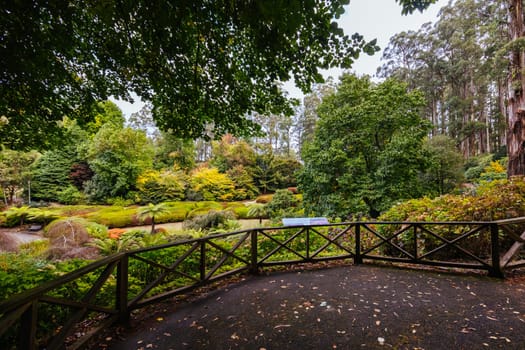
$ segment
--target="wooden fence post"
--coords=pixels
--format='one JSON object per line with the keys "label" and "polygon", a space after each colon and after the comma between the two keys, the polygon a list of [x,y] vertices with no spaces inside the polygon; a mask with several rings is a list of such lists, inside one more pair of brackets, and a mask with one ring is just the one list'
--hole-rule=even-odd
{"label": "wooden fence post", "polygon": [[418,237],[417,232],[418,232],[416,223],[415,225],[414,223],[413,230],[413,252],[414,260],[417,261],[418,259]]}
{"label": "wooden fence post", "polygon": [[128,269],[128,260],[129,262],[128,254],[124,254],[119,261],[117,268],[117,277],[116,300],[116,307],[118,311],[118,322],[124,325],[129,325],[129,320],[128,297],[129,282]]}
{"label": "wooden fence post", "polygon": [[36,338],[37,322],[38,315],[37,312],[37,308],[38,300],[33,300],[28,307],[24,312],[21,317],[21,327],[18,333],[18,345],[20,349],[36,350],[37,348]]}
{"label": "wooden fence post", "polygon": [[505,278],[502,269],[501,271],[500,258],[499,232],[499,226],[495,223],[490,223],[491,247],[491,267],[489,271],[489,276],[494,277],[501,278]]}
{"label": "wooden fence post", "polygon": [[256,275],[259,273],[258,264],[258,244],[257,240],[258,236],[258,231],[256,230],[252,230],[250,234],[251,244],[251,260],[250,273]]}
{"label": "wooden fence post", "polygon": [[199,243],[201,244],[200,249],[200,282],[204,282],[204,281],[206,277],[206,244],[204,240],[203,240]]}
{"label": "wooden fence post", "polygon": [[361,243],[360,224],[356,222],[355,231],[355,248],[354,263],[355,265],[362,264],[363,260],[362,261],[361,250]]}
{"label": "wooden fence post", "polygon": [[310,259],[310,227],[306,227],[306,260],[309,261]]}

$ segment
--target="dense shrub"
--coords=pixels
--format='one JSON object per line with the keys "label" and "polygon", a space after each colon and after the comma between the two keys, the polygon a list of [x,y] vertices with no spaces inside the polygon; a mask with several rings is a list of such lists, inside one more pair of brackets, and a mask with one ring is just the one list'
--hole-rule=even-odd
{"label": "dense shrub", "polygon": [[46,260],[32,257],[28,255],[9,253],[2,253],[0,256],[0,279],[2,282],[2,288],[0,288],[0,301],[29,289],[36,287],[46,282],[54,279],[64,274],[75,270],[90,263],[90,260],[73,259],[68,261],[56,262],[52,263]]}
{"label": "dense shrub", "polygon": [[33,257],[37,258],[44,257],[49,248],[49,240],[45,239],[39,239],[30,242],[24,243],[19,246],[19,253],[24,255]]}
{"label": "dense shrub", "polygon": [[[477,187],[475,195],[446,195],[433,199],[428,198],[414,199],[396,205],[379,217],[379,221],[411,221],[434,222],[473,221],[490,221],[525,216],[525,182],[523,177],[517,177],[510,180],[500,180],[489,182],[483,182]],[[473,251],[480,254],[487,251],[490,246],[490,240],[489,235],[471,237],[461,242]],[[437,233],[447,239],[452,239],[463,233],[465,229],[453,229],[449,227],[438,227]],[[444,242],[434,237],[426,237],[423,243],[424,251],[429,251]],[[397,242],[406,243],[412,239],[409,232],[400,236]],[[391,226],[388,230],[382,230],[387,235],[391,234],[399,227]],[[516,233],[521,234],[525,227],[515,227]],[[510,240],[500,242],[504,245],[512,243]],[[453,258],[456,256],[444,256],[444,258]]]}
{"label": "dense shrub", "polygon": [[136,207],[129,207],[112,206],[108,207],[104,207],[94,212],[84,215],[88,220],[93,221],[106,226],[110,228],[118,228],[123,227],[136,226],[140,224],[139,220],[136,216]]}
{"label": "dense shrub", "polygon": [[86,221],[85,227],[90,237],[96,238],[100,238],[107,237],[108,235],[108,228],[104,225],[89,221]]}
{"label": "dense shrub", "polygon": [[483,170],[483,172],[479,176],[479,182],[488,182],[496,180],[502,180],[507,178],[507,174],[506,167],[507,169],[508,158],[504,158],[496,161],[491,161]]}
{"label": "dense shrub", "polygon": [[116,238],[107,238],[95,239],[89,242],[88,245],[96,250],[98,254],[105,256],[121,252],[139,248],[140,246],[135,237],[130,235],[123,235]]}
{"label": "dense shrub", "polygon": [[228,210],[232,211],[237,219],[244,219],[248,218],[248,212],[249,208],[245,205],[242,203],[235,202],[233,203],[228,203],[225,207],[226,210]]}
{"label": "dense shrub", "polygon": [[21,226],[28,221],[27,219],[30,215],[33,209],[28,206],[23,206],[19,207],[12,207],[8,209],[8,210],[4,212],[5,218],[5,226],[9,227],[13,227],[17,225]]}
{"label": "dense shrub", "polygon": [[127,193],[129,197],[125,198],[121,197],[112,197],[107,199],[106,202],[108,205],[120,207],[124,207],[131,206],[135,204],[134,196],[135,192],[131,191]]}
{"label": "dense shrub", "polygon": [[[34,208],[27,206],[23,206],[21,207],[12,207],[3,213],[0,217],[0,226],[13,227],[17,225],[21,225],[31,223],[37,223],[45,225],[52,221],[56,219],[60,216],[57,212],[53,211],[43,208]],[[3,220],[1,219],[3,216]]]}
{"label": "dense shrub", "polygon": [[204,215],[213,210],[216,211],[221,211],[223,208],[221,204],[217,202],[209,201],[206,201],[202,202],[196,202],[193,208],[188,214],[188,218],[193,218],[197,216]]}
{"label": "dense shrub", "polygon": [[50,223],[50,222],[59,218],[58,214],[52,211],[44,209],[33,208],[30,213],[28,217],[28,221],[35,223],[38,223],[44,225],[44,226]]}
{"label": "dense shrub", "polygon": [[493,160],[493,156],[489,154],[487,155],[479,156],[470,158],[465,165],[465,177],[467,181],[473,182],[477,182],[481,174],[487,166],[489,166],[491,161]]}
{"label": "dense shrub", "polygon": [[278,218],[286,216],[294,216],[292,214],[295,210],[299,203],[296,197],[289,191],[285,189],[277,190],[273,196],[271,201],[267,205],[266,207],[269,214],[272,218]]}
{"label": "dense shrub", "polygon": [[525,180],[521,177],[517,177],[510,180],[500,180],[479,184],[474,195],[445,195],[432,199],[426,198],[409,200],[393,207],[378,218],[384,221],[486,221],[525,216]]}
{"label": "dense shrub", "polygon": [[87,200],[85,195],[73,185],[70,185],[65,188],[57,192],[57,198],[59,202],[64,204],[71,205],[86,203]]}
{"label": "dense shrub", "polygon": [[[23,254],[6,253],[0,255],[0,279],[2,283],[0,290],[0,301],[4,300],[55,279],[67,273],[78,270],[92,261],[82,259],[74,259],[66,261],[51,262]],[[48,303],[40,303],[38,309],[37,339],[43,339],[64,325],[67,315],[71,315],[72,309]],[[100,271],[92,273],[63,285],[48,293],[50,296],[72,300],[81,300],[89,289],[93,286]],[[97,305],[104,306],[114,305],[115,285],[114,279],[109,279],[107,284],[103,288],[94,301]],[[17,348],[8,344],[16,344],[15,338],[16,328],[20,326],[15,323],[7,329],[2,338],[2,343],[6,349]]]}
{"label": "dense shrub", "polygon": [[222,211],[210,210],[205,214],[196,216],[184,222],[183,226],[185,229],[196,230],[201,230],[209,232],[219,230],[217,229],[226,230],[231,228],[232,224],[230,221],[235,219],[234,215],[231,211],[227,210]]}
{"label": "dense shrub", "polygon": [[243,200],[255,198],[259,192],[259,191],[255,184],[252,176],[248,170],[242,165],[237,165],[226,172],[230,179],[232,179],[235,187],[234,190],[233,200]]}
{"label": "dense shrub", "polygon": [[220,200],[223,201],[228,201],[235,198],[235,187],[233,181],[229,178],[227,174],[220,173],[217,168],[208,168],[204,167],[195,170],[192,174],[190,182],[191,188],[194,192],[201,195],[203,200],[210,201]]}
{"label": "dense shrub", "polygon": [[168,201],[180,200],[184,199],[186,186],[187,186],[187,176],[181,171],[176,172],[170,171],[157,171],[151,170],[141,175],[137,181],[137,185],[142,203],[149,203],[147,202],[158,203]]}

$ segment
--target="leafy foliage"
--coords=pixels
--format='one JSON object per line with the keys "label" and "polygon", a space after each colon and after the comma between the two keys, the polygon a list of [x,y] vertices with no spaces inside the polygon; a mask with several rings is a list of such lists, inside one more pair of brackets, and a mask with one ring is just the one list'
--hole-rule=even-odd
{"label": "leafy foliage", "polygon": [[249,171],[241,165],[235,167],[228,170],[226,174],[233,181],[234,185],[234,193],[233,200],[242,200],[251,199],[257,196],[259,191],[254,182],[254,180]]}
{"label": "leafy foliage", "polygon": [[507,178],[507,165],[508,159],[506,158],[495,161],[490,162],[490,164],[484,168],[480,176],[479,180],[483,182],[490,182],[496,180],[502,180]]}
{"label": "leafy foliage", "polygon": [[166,204],[162,203],[156,204],[150,203],[146,206],[138,209],[137,214],[138,218],[144,221],[149,218],[151,222],[151,234],[155,234],[155,218],[163,214],[168,213],[169,209]]}
{"label": "leafy foliage", "polygon": [[221,200],[226,201],[232,199],[234,196],[234,189],[235,187],[233,181],[225,174],[219,172],[217,168],[202,167],[193,171],[190,182],[191,188],[196,194],[200,195],[202,199],[208,201]]}
{"label": "leafy foliage", "polygon": [[91,169],[96,173],[86,186],[86,190],[92,200],[99,202],[110,197],[120,197],[125,198],[129,196],[130,191],[135,190],[138,176],[144,171],[152,167],[153,155],[153,150],[151,146],[143,132],[133,130],[129,128],[122,129],[116,128],[110,124],[105,124],[97,133],[88,146],[87,155]]}
{"label": "leafy foliage", "polygon": [[427,197],[420,199],[412,199],[394,206],[379,217],[380,220],[387,221],[487,221],[525,216],[525,180],[521,177],[516,177],[509,180],[505,179],[485,183],[477,187],[476,194],[464,195],[454,195],[450,194],[431,199]]}
{"label": "leafy foliage", "polygon": [[249,206],[248,214],[248,217],[251,217],[259,219],[259,224],[262,224],[262,220],[263,218],[267,218],[268,214],[268,210],[266,205],[264,204],[259,203],[255,203]]}
{"label": "leafy foliage", "polygon": [[203,215],[199,215],[192,218],[184,222],[184,228],[191,230],[202,230],[209,233],[213,232],[217,232],[219,230],[226,230],[232,227],[233,223],[232,222],[235,218],[231,211],[219,211],[211,210]]}
{"label": "leafy foliage", "polygon": [[468,160],[465,165],[465,176],[466,180],[473,182],[477,182],[485,168],[489,165],[493,158],[493,154],[483,155],[484,156],[473,157]]}
{"label": "leafy foliage", "polygon": [[[509,180],[505,179],[482,183],[477,189],[476,193],[467,195],[455,195],[449,194],[432,199],[427,197],[419,199],[412,199],[394,206],[379,217],[379,221],[412,221],[435,222],[474,221],[489,221],[525,216],[525,180],[521,177],[516,177]],[[490,235],[476,235],[462,243],[472,251],[488,253],[490,245]],[[441,227],[434,231],[446,239],[452,240],[465,232],[452,230],[446,227]],[[426,253],[444,242],[433,236],[427,236],[421,245]],[[408,233],[400,237],[401,242],[408,242],[412,240],[412,234]],[[441,257],[446,259],[455,258],[458,251],[454,250]],[[525,227],[516,227],[516,233],[521,234]],[[388,235],[394,233],[392,226],[388,231],[382,232]],[[502,240],[503,245],[515,242]]]}
{"label": "leafy foliage", "polygon": [[154,165],[156,169],[163,168],[173,168],[174,170],[181,169],[189,169],[194,167],[196,152],[193,140],[183,139],[178,138],[171,134],[166,132],[162,132],[159,137],[155,138],[155,163]]}
{"label": "leafy foliage", "polygon": [[20,226],[24,225],[26,218],[27,218],[31,215],[34,210],[28,206],[23,206],[19,207],[12,207],[7,210],[4,214],[6,218],[6,222],[8,226],[13,226],[17,224]]}
{"label": "leafy foliage", "polygon": [[128,234],[120,236],[116,239],[112,238],[98,238],[91,241],[87,244],[90,246],[97,249],[99,254],[106,256],[117,253],[134,249],[140,248],[140,244],[138,243],[136,235],[132,234]]}
{"label": "leafy foliage", "polygon": [[119,108],[114,102],[106,100],[107,101],[96,103],[93,108],[93,112],[94,116],[93,120],[87,123],[82,128],[91,135],[95,135],[103,126],[107,126],[111,125],[115,128],[119,129],[123,128],[125,120],[124,116],[122,112]]}
{"label": "leafy foliage", "polygon": [[415,10],[419,10],[421,12],[425,9],[430,5],[436,2],[436,0],[415,0],[417,1],[409,0],[396,0],[396,2],[399,2],[402,6],[402,13],[406,15],[407,14],[413,13]]}
{"label": "leafy foliage", "polygon": [[0,256],[0,280],[2,280],[2,288],[0,288],[0,300],[4,300],[20,292],[36,287],[45,282],[53,279],[59,276],[65,272],[69,272],[88,264],[89,260],[78,260],[74,259],[66,262],[58,262],[54,264],[42,259],[27,255],[8,253],[2,253]]}
{"label": "leafy foliage", "polygon": [[184,199],[188,179],[187,175],[180,171],[175,172],[170,170],[160,171],[149,170],[140,175],[137,181],[137,187],[142,202],[152,202],[157,203],[167,201],[175,201]]}
{"label": "leafy foliage", "polygon": [[67,204],[78,203],[78,196],[61,194],[70,186],[75,186],[78,190],[83,190],[83,184],[94,175],[88,165],[83,161],[82,156],[79,151],[79,145],[88,138],[88,133],[80,128],[75,121],[67,119],[62,122],[64,130],[62,141],[58,147],[44,152],[40,158],[32,165],[31,172],[31,185],[32,197],[37,200],[50,201],[55,201],[65,199]]}
{"label": "leafy foliage", "polygon": [[59,218],[59,215],[55,212],[48,210],[36,208],[32,208],[29,213],[28,218],[31,222],[43,224],[44,226],[50,223],[50,222]]}
{"label": "leafy foliage", "polygon": [[[0,114],[5,121],[0,128],[0,138],[4,144],[19,148],[45,144],[58,136],[60,130],[56,124],[65,114],[79,120],[83,124],[94,120],[96,101],[105,100],[110,95],[130,99],[129,92],[134,92],[145,101],[151,101],[156,122],[160,128],[188,138],[195,138],[205,133],[206,124],[213,122],[217,134],[231,132],[249,132],[259,129],[243,116],[250,111],[289,110],[284,98],[278,88],[278,81],[287,81],[292,77],[303,90],[322,79],[319,70],[337,66],[349,67],[362,50],[370,54],[378,50],[374,41],[367,43],[359,34],[347,35],[331,19],[341,16],[348,1],[280,2],[261,2],[257,6],[243,2],[172,2],[154,3],[143,1],[123,3],[117,1],[91,2],[75,0],[71,2],[49,3],[41,1],[37,3],[13,2],[5,5],[1,13],[1,29],[4,39],[0,47],[1,84],[0,89]],[[414,0],[402,3],[407,4],[420,2]]]}
{"label": "leafy foliage", "polygon": [[46,151],[37,161],[34,166],[32,184],[32,197],[36,200],[52,201],[55,200],[59,197],[59,193],[65,188],[71,185],[69,179],[69,174],[73,161],[70,156],[65,155],[63,151],[55,150],[57,151]]}
{"label": "leafy foliage", "polygon": [[212,144],[213,157],[210,161],[210,164],[218,168],[220,172],[225,172],[230,169],[240,166],[247,168],[251,167],[255,164],[256,152],[246,141],[235,139],[230,133],[222,137],[220,141],[214,141]]}
{"label": "leafy foliage", "polygon": [[405,84],[390,79],[375,86],[367,77],[360,78],[350,75],[344,75],[336,93],[326,97],[318,110],[320,118],[313,141],[305,147],[302,157],[305,163],[303,169],[299,174],[299,186],[303,193],[305,209],[322,216],[341,217],[364,212],[374,217],[387,208],[396,201],[421,195],[422,187],[418,176],[425,168],[426,162],[422,148],[422,143],[430,125],[419,116],[424,102],[421,94],[416,91],[409,92]]}
{"label": "leafy foliage", "polygon": [[68,205],[72,205],[86,203],[87,201],[86,195],[75,187],[70,185],[57,192],[55,197],[60,203]]}
{"label": "leafy foliage", "polygon": [[29,152],[16,151],[2,148],[0,152],[0,185],[7,205],[11,205],[21,190],[27,188],[28,180],[30,180],[30,174],[29,170],[31,165],[39,156],[39,153],[33,151]]}
{"label": "leafy foliage", "polygon": [[274,194],[271,201],[265,206],[266,210],[270,217],[275,218],[281,218],[284,216],[289,215],[293,216],[293,212],[297,209],[295,209],[299,203],[295,196],[291,192],[287,190],[277,190]]}
{"label": "leafy foliage", "polygon": [[428,167],[423,175],[423,183],[426,188],[425,192],[432,194],[442,195],[450,192],[460,184],[463,179],[463,157],[456,149],[454,141],[450,138],[444,135],[438,135],[426,140],[424,147],[426,154],[426,159]]}

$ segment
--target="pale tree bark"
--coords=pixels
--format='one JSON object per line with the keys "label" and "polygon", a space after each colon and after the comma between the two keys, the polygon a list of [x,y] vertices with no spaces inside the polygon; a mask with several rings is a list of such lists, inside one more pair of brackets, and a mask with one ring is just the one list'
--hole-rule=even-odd
{"label": "pale tree bark", "polygon": [[[510,45],[513,49],[510,53],[510,69],[508,81],[509,96],[508,105],[508,124],[507,147],[509,159],[508,168],[508,176],[525,175],[525,78],[523,72],[525,68],[525,52],[521,45]],[[511,42],[515,42],[525,36],[525,30],[522,0],[508,0],[509,33]]]}

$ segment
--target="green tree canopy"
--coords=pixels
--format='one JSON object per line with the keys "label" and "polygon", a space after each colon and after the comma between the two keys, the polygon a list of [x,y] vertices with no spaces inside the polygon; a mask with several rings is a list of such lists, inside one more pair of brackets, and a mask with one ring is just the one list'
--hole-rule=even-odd
{"label": "green tree canopy", "polygon": [[425,185],[429,193],[436,195],[441,195],[450,192],[458,186],[464,178],[463,168],[464,162],[462,155],[457,150],[453,139],[444,135],[438,135],[426,140],[424,147],[426,154],[428,167],[427,172],[423,175]]}
{"label": "green tree canopy", "polygon": [[29,170],[31,166],[40,156],[40,154],[34,151],[28,152],[17,151],[6,149],[0,149],[0,184],[4,197],[5,204],[8,205],[13,204],[17,194],[22,190],[27,188],[28,183],[27,181],[31,179]]}
{"label": "green tree canopy", "polygon": [[[366,42],[360,34],[346,35],[333,20],[342,14],[349,0],[313,1],[239,1],[235,0],[205,1],[200,0],[158,1],[75,0],[63,1],[22,0],[5,2],[0,10],[0,138],[4,145],[19,148],[45,144],[60,129],[56,123],[65,115],[78,120],[81,125],[93,119],[92,105],[113,96],[130,100],[130,92],[136,93],[142,100],[152,102],[154,118],[160,129],[170,130],[180,137],[195,138],[205,133],[207,125],[213,124],[215,136],[227,132],[248,133],[257,130],[257,125],[243,117],[250,111],[271,112],[290,109],[277,85],[293,77],[297,85],[305,90],[313,83],[322,80],[320,69],[338,66],[349,67],[362,50],[370,54],[378,50],[374,41]],[[398,0],[406,12],[424,8],[435,0]]]}
{"label": "green tree canopy", "polygon": [[366,213],[375,217],[395,201],[420,195],[421,187],[418,181],[418,176],[425,164],[422,149],[422,142],[430,127],[428,122],[421,119],[420,113],[425,100],[418,91],[407,92],[407,85],[393,80],[388,80],[375,86],[368,77],[359,78],[352,75],[344,75],[336,92],[326,98],[319,107],[319,120],[313,141],[305,147],[303,153],[304,167],[299,176],[299,184],[304,196],[304,204],[307,211],[326,216],[346,216],[353,213]]}
{"label": "green tree canopy", "polygon": [[153,167],[153,148],[143,132],[127,128],[120,129],[111,124],[105,124],[97,133],[88,146],[87,155],[89,165],[95,173],[93,177],[86,185],[86,190],[93,201],[101,201],[113,197],[118,197],[127,198],[132,190],[136,190],[136,183],[137,179],[142,172]]}
{"label": "green tree canopy", "polygon": [[99,102],[95,104],[92,110],[94,115],[93,120],[86,124],[83,129],[89,133],[95,135],[98,131],[103,125],[107,124],[111,124],[118,128],[123,128],[125,120],[123,113],[120,109],[114,102],[110,101],[105,101],[103,102]]}
{"label": "green tree canopy", "polygon": [[32,196],[35,200],[54,201],[59,201],[59,193],[74,184],[78,189],[82,189],[83,182],[89,180],[91,173],[89,168],[80,155],[77,148],[79,144],[88,138],[88,134],[77,125],[75,121],[66,120],[63,124],[64,130],[64,134],[59,147],[44,152],[40,158],[34,163],[31,170],[32,174],[31,190]]}

